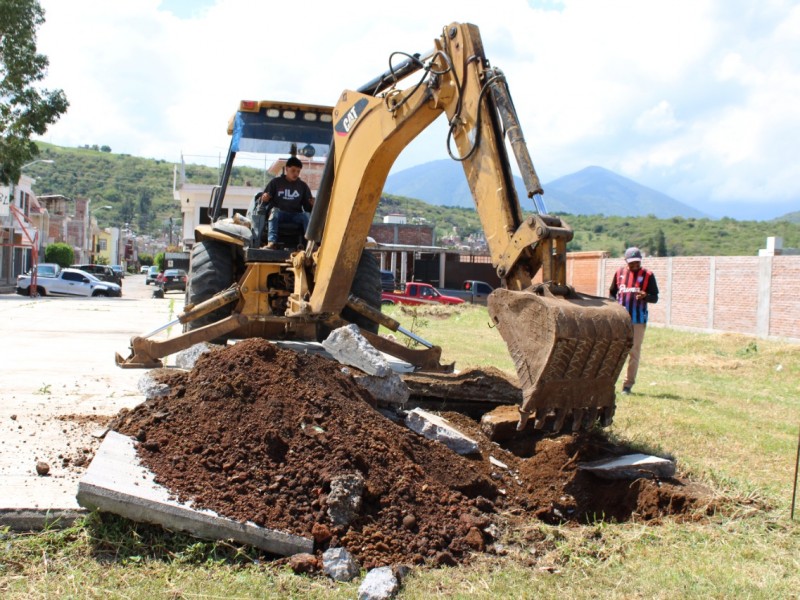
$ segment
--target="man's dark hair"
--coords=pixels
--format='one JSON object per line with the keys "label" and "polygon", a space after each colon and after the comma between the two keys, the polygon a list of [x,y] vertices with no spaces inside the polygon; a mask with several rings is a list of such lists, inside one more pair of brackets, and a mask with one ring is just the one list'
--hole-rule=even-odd
{"label": "man's dark hair", "polygon": [[302,161],[295,156],[291,156],[291,157],[287,159],[285,167],[298,167],[302,169]]}

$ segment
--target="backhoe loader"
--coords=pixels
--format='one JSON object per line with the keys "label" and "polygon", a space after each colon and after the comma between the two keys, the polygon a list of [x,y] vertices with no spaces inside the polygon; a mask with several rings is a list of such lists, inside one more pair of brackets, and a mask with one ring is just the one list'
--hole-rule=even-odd
{"label": "backhoe loader", "polygon": [[[579,294],[566,284],[566,245],[574,233],[562,219],[547,214],[541,196],[543,192],[524,139],[504,74],[486,59],[477,26],[454,23],[445,27],[429,53],[411,55],[357,90],[344,90],[334,107],[265,101],[242,103],[229,125],[231,144],[226,164],[209,204],[210,224],[196,228],[185,310],[176,320],[184,325],[184,334],[165,341],[151,339],[156,332],[131,339],[131,356],[116,359],[122,367],[160,367],[159,359],[201,341],[259,336],[271,339],[320,340],[334,327],[354,321],[376,348],[426,370],[443,370],[440,348],[416,337],[423,349],[411,349],[376,335],[379,324],[409,334],[380,311],[380,281],[377,260],[364,248],[386,178],[400,151],[442,114],[450,125],[446,142],[449,155],[462,164],[483,227],[493,265],[503,285],[488,297],[489,315],[510,349],[522,389],[519,429],[532,417],[536,427],[559,431],[568,425],[577,430],[611,423],[615,407],[615,383],[632,343],[632,328],[626,311],[611,300]],[[236,154],[240,152],[268,152],[319,158],[329,152],[305,237],[282,250],[251,248],[251,221],[242,215],[220,215]],[[525,217],[514,184],[508,154],[514,155],[534,211]],[[543,284],[532,284],[541,270]]]}

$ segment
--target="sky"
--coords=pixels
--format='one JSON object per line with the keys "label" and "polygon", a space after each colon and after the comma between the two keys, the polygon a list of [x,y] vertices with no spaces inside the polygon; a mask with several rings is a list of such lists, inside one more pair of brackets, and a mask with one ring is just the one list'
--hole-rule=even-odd
{"label": "sky", "polygon": [[[307,0],[290,4],[243,0],[39,0],[47,19],[38,32],[38,50],[51,61],[43,87],[64,89],[71,106],[40,140],[63,146],[108,145],[113,152],[157,159],[215,164],[228,149],[227,122],[242,99],[269,99],[333,105],[344,89],[356,89],[386,70],[391,52],[427,52],[448,22],[469,22],[479,26],[487,58],[506,75],[533,161],[543,183],[591,166],[604,167],[716,217],[768,219],[800,209],[800,2],[782,0],[549,0],[363,2]],[[393,171],[447,157],[444,117],[413,142],[399,157]]]}

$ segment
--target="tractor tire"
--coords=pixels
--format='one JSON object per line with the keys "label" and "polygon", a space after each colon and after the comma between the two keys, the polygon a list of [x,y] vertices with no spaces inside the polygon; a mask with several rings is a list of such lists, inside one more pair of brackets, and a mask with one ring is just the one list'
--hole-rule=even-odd
{"label": "tractor tire", "polygon": [[[212,240],[208,240],[197,243],[192,247],[190,269],[186,292],[186,303],[195,305],[207,300],[216,294],[230,287],[236,281],[235,270],[235,250],[229,245]],[[212,312],[185,324],[184,331],[190,331],[218,321],[231,315],[235,303],[230,303]]]}
{"label": "tractor tire", "polygon": [[[382,289],[379,263],[377,257],[370,252],[363,250],[351,288],[350,293],[359,298],[372,307],[380,311]],[[360,314],[346,307],[342,312],[342,317],[348,321],[355,324],[360,328],[372,333],[378,334],[379,325]]]}

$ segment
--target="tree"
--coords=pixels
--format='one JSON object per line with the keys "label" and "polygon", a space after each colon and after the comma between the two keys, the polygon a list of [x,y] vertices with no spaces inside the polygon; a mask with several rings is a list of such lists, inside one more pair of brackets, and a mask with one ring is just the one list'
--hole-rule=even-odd
{"label": "tree", "polygon": [[45,249],[45,262],[53,263],[57,263],[63,268],[73,264],[74,260],[74,250],[70,245],[62,242],[58,242],[48,245]]}
{"label": "tree", "polygon": [[0,4],[0,103],[0,183],[9,184],[19,179],[22,165],[34,158],[39,153],[36,144],[30,139],[32,135],[41,135],[67,110],[68,102],[62,90],[38,89],[35,84],[43,79],[48,65],[48,58],[36,52],[36,30],[44,21],[44,12],[37,0],[3,0]]}
{"label": "tree", "polygon": [[665,235],[662,229],[659,229],[657,239],[657,255],[660,257],[664,257],[668,256],[668,252],[667,247]]}

